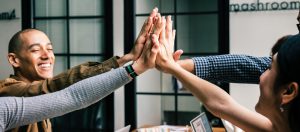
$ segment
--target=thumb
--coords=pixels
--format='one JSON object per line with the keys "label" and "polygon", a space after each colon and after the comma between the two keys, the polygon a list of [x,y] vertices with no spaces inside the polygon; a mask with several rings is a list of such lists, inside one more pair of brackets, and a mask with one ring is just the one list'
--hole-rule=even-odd
{"label": "thumb", "polygon": [[183,53],[183,50],[178,50],[176,51],[175,51],[173,55],[173,59],[176,61],[174,62],[178,61]]}

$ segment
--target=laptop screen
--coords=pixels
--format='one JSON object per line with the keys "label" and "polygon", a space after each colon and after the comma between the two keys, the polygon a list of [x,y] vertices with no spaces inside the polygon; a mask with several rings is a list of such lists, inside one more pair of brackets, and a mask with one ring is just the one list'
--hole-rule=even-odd
{"label": "laptop screen", "polygon": [[205,113],[206,112],[203,112],[192,120],[190,122],[192,128],[194,132],[212,132],[212,128]]}

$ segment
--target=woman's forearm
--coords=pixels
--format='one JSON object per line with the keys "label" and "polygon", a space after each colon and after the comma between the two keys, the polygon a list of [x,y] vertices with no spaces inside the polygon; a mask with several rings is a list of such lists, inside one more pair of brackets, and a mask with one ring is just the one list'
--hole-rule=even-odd
{"label": "woman's forearm", "polygon": [[1,116],[0,123],[0,130],[8,130],[17,126],[23,125],[49,118],[60,116],[67,113],[80,109],[84,108],[100,100],[113,92],[113,91],[129,82],[131,79],[128,75],[124,68],[120,68],[83,80],[74,84],[63,90],[56,92],[39,96],[31,97],[20,98],[12,97],[6,97],[0,98],[0,112]]}
{"label": "woman's forearm", "polygon": [[205,105],[207,109],[208,109],[213,113],[218,114],[223,106],[228,106],[232,100],[232,98],[223,90],[217,86],[196,76],[191,73],[180,67],[175,67],[173,71],[172,69],[172,74],[179,80],[183,83],[184,87],[186,88]]}

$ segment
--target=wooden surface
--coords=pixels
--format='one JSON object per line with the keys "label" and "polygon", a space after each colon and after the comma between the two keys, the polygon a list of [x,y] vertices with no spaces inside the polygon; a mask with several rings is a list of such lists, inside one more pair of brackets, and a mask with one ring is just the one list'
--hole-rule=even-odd
{"label": "wooden surface", "polygon": [[213,132],[226,132],[226,130],[224,128],[216,127],[211,128],[213,129]]}
{"label": "wooden surface", "polygon": [[[154,129],[162,126],[156,126],[146,125],[141,127],[138,129],[143,129],[143,130],[141,131],[146,132],[150,131],[153,132],[160,132],[155,130],[160,130],[158,129]],[[188,130],[185,132],[193,132],[191,127],[189,126],[168,126],[171,127],[175,127],[184,129]],[[225,132],[227,131],[223,128],[218,127],[214,127],[212,128],[213,132]],[[137,129],[136,129],[131,132],[137,132]],[[143,128],[146,128],[144,129]],[[150,129],[147,129],[148,128]]]}

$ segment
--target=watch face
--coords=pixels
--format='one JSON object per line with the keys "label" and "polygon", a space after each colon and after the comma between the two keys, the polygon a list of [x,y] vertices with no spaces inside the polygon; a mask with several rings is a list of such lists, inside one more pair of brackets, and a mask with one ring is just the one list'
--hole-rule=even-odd
{"label": "watch face", "polygon": [[203,112],[192,120],[190,121],[191,127],[192,127],[194,132],[212,132],[212,129],[207,117],[205,113],[206,112]]}

